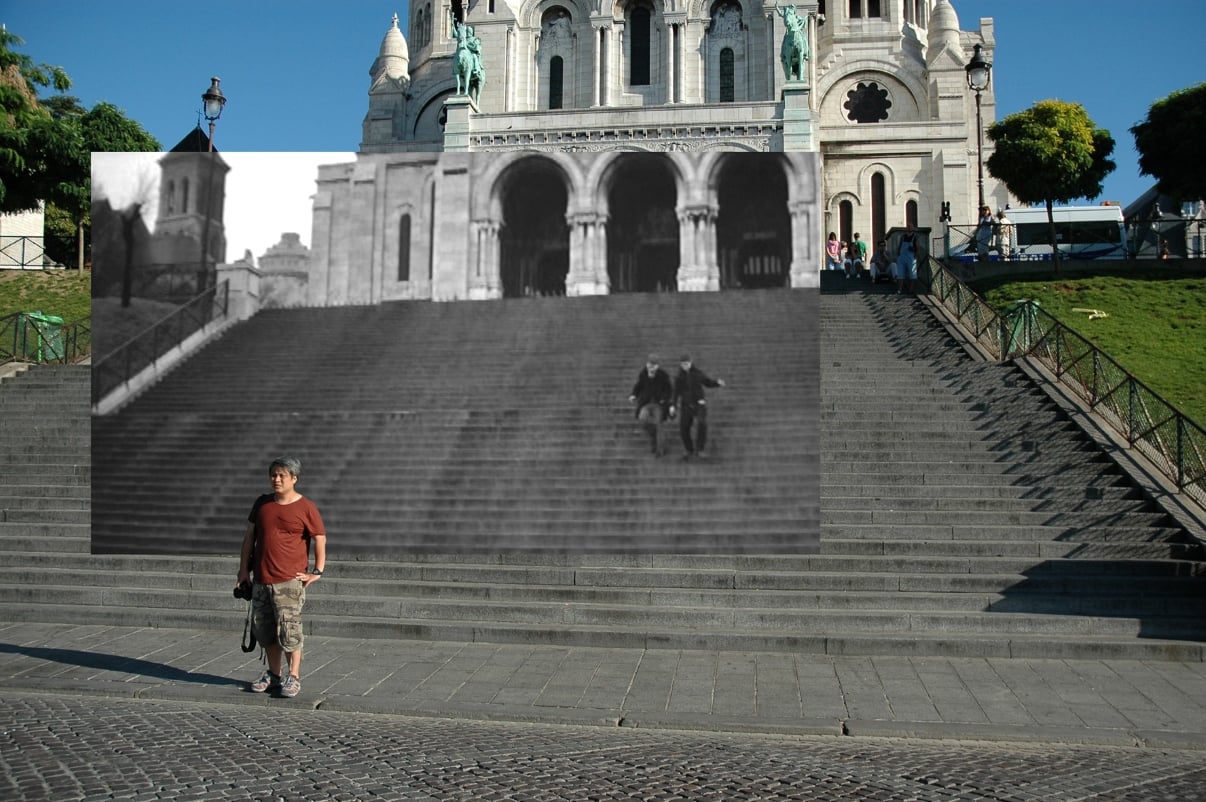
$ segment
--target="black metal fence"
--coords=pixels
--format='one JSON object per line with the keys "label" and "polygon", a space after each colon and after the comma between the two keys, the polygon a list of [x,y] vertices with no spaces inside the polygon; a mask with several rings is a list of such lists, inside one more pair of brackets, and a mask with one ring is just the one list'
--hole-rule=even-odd
{"label": "black metal fence", "polygon": [[0,319],[0,363],[12,361],[36,363],[76,364],[91,355],[91,319],[66,323],[59,318],[38,313],[19,312]]}
{"label": "black metal fence", "polygon": [[210,323],[225,317],[228,309],[228,283],[223,282],[216,287],[211,288],[193,298],[110,353],[105,354],[94,360],[92,376],[92,404],[96,403],[128,381],[187,338]]}
{"label": "black metal fence", "polygon": [[1000,312],[960,281],[950,269],[931,258],[927,277],[932,297],[944,306],[988,353],[1000,361],[1024,355],[1041,363],[1117,432],[1133,448],[1143,454],[1186,495],[1201,504],[1206,504],[1206,429],[1190,419],[1123,368],[1114,359],[1033,302],[1021,301]]}
{"label": "black metal fence", "polygon": [[0,268],[11,269],[35,269],[40,270],[46,267],[46,259],[44,247],[44,236],[28,236],[0,235]]}

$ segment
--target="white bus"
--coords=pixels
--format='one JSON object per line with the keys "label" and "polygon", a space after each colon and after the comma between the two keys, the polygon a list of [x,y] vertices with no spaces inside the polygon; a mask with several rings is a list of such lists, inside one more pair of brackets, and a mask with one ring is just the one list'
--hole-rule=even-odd
{"label": "white bus", "polygon": [[[1075,259],[1126,259],[1128,254],[1122,207],[1115,205],[1053,207],[1052,214],[1056,230],[1056,239],[1061,255]],[[1007,210],[1007,216],[1014,226],[1014,259],[1048,259],[1052,258],[1046,209],[1041,207]]]}
{"label": "white bus", "polygon": [[[1115,205],[1053,207],[1052,214],[1056,231],[1056,240],[1062,257],[1074,259],[1124,259],[1128,257],[1127,240],[1121,206]],[[1013,229],[1008,259],[1012,261],[1051,260],[1052,254],[1049,238],[1047,214],[1045,206],[1008,209],[1006,213]],[[964,261],[975,260],[976,246],[973,233],[971,239],[952,249],[951,255]],[[990,260],[1001,260],[1004,256],[994,248],[990,253]]]}

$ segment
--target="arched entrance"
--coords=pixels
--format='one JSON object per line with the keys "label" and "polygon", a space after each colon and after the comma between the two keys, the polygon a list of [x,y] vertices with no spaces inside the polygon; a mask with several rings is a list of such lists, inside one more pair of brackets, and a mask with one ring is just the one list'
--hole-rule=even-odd
{"label": "arched entrance", "polygon": [[761,154],[732,154],[725,157],[717,183],[718,213],[716,230],[721,289],[784,287],[789,285],[792,253],[791,238],[791,218],[788,206],[788,187],[783,167],[778,160]]}
{"label": "arched entrance", "polygon": [[607,236],[608,250],[608,270],[611,293],[676,291],[679,265],[679,223],[676,211],[676,190],[674,177],[665,158],[654,154],[625,154],[617,157],[608,197],[609,219]]}
{"label": "arched entrance", "polygon": [[539,156],[517,162],[503,175],[502,210],[503,224],[499,233],[500,259],[500,277],[503,297],[565,295],[569,261],[569,229],[566,221],[567,191],[564,177],[552,162]]}

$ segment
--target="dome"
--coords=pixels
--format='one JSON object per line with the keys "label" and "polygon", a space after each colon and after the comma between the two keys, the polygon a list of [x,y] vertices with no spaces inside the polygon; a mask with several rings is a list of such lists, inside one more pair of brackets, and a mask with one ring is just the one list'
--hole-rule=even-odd
{"label": "dome", "polygon": [[397,81],[409,78],[409,50],[405,39],[398,26],[398,16],[394,14],[391,27],[387,32],[382,42],[378,56],[370,70],[370,74],[375,85],[384,77]]}
{"label": "dome", "polygon": [[928,47],[933,54],[942,51],[946,46],[950,46],[954,52],[960,52],[960,24],[956,11],[948,0],[937,0],[931,10],[928,27]]}

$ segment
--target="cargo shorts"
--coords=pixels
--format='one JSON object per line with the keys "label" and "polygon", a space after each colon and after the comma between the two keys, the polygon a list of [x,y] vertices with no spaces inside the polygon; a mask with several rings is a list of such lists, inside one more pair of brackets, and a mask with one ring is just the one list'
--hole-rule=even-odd
{"label": "cargo shorts", "polygon": [[305,600],[305,587],[301,579],[296,579],[269,585],[257,583],[253,584],[252,607],[252,630],[258,643],[263,646],[277,645],[287,653],[301,650],[303,643],[303,633],[301,613]]}

